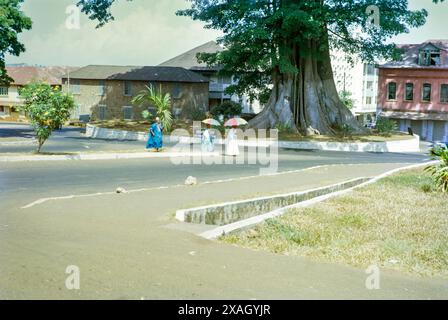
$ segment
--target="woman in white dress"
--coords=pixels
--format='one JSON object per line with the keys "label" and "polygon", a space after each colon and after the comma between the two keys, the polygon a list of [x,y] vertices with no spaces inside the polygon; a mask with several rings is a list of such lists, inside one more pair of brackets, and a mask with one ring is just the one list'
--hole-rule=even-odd
{"label": "woman in white dress", "polygon": [[226,146],[226,155],[232,156],[236,156],[235,157],[239,155],[238,138],[237,136],[236,127],[233,127],[233,128],[229,130],[227,137]]}

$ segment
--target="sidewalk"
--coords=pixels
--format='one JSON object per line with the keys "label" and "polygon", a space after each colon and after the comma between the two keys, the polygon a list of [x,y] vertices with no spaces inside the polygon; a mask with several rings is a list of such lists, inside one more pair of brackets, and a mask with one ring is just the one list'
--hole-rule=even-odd
{"label": "sidewalk", "polygon": [[[162,189],[140,190],[125,194],[109,194],[48,201],[26,209],[17,208],[3,214],[0,223],[7,226],[6,232],[0,232],[2,268],[1,287],[0,298],[90,299],[256,299],[380,299],[384,298],[397,299],[448,299],[447,283],[438,279],[422,279],[382,270],[381,290],[370,291],[365,288],[366,275],[364,270],[338,265],[315,262],[307,259],[253,251],[202,239],[193,234],[198,227],[176,222],[173,217],[176,210],[191,207],[258,196],[304,190],[335,183],[362,176],[374,176],[406,164],[371,164],[367,165],[337,165],[273,176],[256,177],[222,182],[203,183],[193,187],[175,186]],[[69,291],[64,288],[65,268],[69,265],[78,265],[81,271],[81,291]]]}

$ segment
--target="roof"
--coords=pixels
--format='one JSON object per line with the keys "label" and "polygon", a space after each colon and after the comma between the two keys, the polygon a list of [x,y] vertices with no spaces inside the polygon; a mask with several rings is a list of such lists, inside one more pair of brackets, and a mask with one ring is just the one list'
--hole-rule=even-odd
{"label": "roof", "polygon": [[11,84],[20,85],[25,85],[31,82],[36,81],[42,81],[46,82],[51,85],[62,85],[62,77],[69,71],[75,70],[78,68],[61,66],[46,67],[24,66],[7,66],[6,68],[8,75],[15,81]]}
{"label": "roof", "polygon": [[208,79],[191,71],[178,67],[164,67],[142,66],[118,66],[96,65],[90,65],[79,69],[63,77],[65,78],[91,80],[111,80],[134,81],[145,81],[168,82],[204,83],[209,82]]}
{"label": "roof", "polygon": [[214,41],[210,41],[200,46],[188,51],[165,62],[159,65],[162,66],[166,66],[181,67],[192,70],[206,71],[209,70],[218,70],[219,68],[208,67],[206,63],[199,63],[197,57],[198,53],[214,53],[219,52],[225,50]]}
{"label": "roof", "polygon": [[418,63],[419,57],[419,51],[427,46],[432,46],[437,48],[448,53],[448,40],[429,40],[421,44],[403,44],[397,45],[397,48],[405,51],[402,56],[402,60],[398,61],[391,61],[384,64],[379,67],[382,68],[406,68],[429,69],[448,69],[448,56],[444,59],[442,59],[442,64],[438,66],[423,66]]}

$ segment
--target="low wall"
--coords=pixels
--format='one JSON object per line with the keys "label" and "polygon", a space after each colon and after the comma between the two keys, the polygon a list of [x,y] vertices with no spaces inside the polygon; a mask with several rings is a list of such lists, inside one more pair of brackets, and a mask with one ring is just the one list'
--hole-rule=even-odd
{"label": "low wall", "polygon": [[388,152],[393,153],[416,153],[420,152],[420,138],[417,134],[412,138],[403,140],[379,142],[355,142],[351,143],[333,142],[325,142],[303,141],[295,142],[283,141],[279,141],[279,147],[282,148],[292,149],[313,150],[338,151],[343,152],[365,152],[384,153]]}
{"label": "low wall", "polygon": [[116,140],[144,141],[148,139],[150,133],[139,132],[135,132],[119,130],[110,129],[102,128],[88,124],[86,127],[86,137],[95,139]]}
{"label": "low wall", "polygon": [[311,190],[281,195],[258,198],[247,200],[195,208],[176,211],[176,219],[185,222],[190,223],[221,226],[239,221],[256,216],[284,207],[334,192],[353,187],[362,183],[366,182],[369,178],[360,178],[330,186]]}
{"label": "low wall", "polygon": [[[305,150],[317,150],[347,152],[365,152],[384,153],[388,152],[393,153],[416,153],[420,152],[420,138],[417,134],[412,138],[403,140],[380,142],[355,142],[351,143],[333,142],[301,141],[278,141],[279,148]],[[148,141],[148,133],[140,132],[133,132],[101,128],[91,125],[87,125],[86,130],[86,137],[97,139],[116,140]],[[256,145],[262,147],[270,146],[274,142],[267,140],[242,140],[238,142],[242,146],[252,146]],[[172,143],[201,143],[199,138],[167,136],[168,141]],[[225,144],[224,140],[218,140],[215,144]]]}

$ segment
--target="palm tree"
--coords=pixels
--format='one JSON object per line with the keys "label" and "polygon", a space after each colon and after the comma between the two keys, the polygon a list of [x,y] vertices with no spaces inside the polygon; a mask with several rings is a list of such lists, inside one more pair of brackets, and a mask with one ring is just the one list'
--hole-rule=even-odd
{"label": "palm tree", "polygon": [[171,97],[169,93],[163,94],[161,89],[157,90],[151,85],[146,87],[145,85],[146,89],[142,90],[138,95],[133,98],[132,103],[141,105],[147,102],[151,103],[155,106],[157,115],[160,119],[162,126],[168,131],[170,130],[173,122],[173,118],[171,110]]}
{"label": "palm tree", "polygon": [[434,160],[439,160],[441,164],[434,165],[427,168],[425,170],[430,173],[433,177],[435,183],[438,190],[448,193],[448,147],[436,147],[431,150],[431,155]]}

